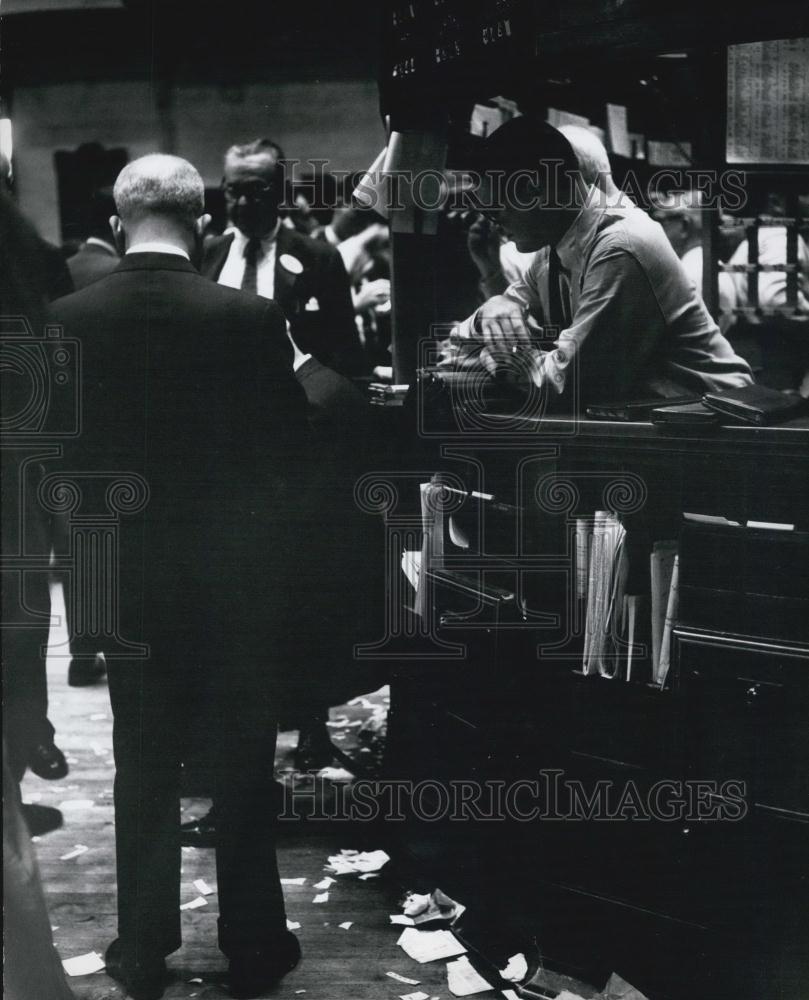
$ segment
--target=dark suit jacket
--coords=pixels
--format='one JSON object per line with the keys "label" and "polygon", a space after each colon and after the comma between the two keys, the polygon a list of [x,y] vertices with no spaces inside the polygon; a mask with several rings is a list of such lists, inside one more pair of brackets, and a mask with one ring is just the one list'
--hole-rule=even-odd
{"label": "dark suit jacket", "polygon": [[68,259],[67,264],[73,281],[74,289],[79,290],[107,275],[116,269],[120,259],[117,253],[113,252],[106,248],[92,243],[84,243],[80,248],[77,253]]}
{"label": "dark suit jacket", "polygon": [[[312,354],[320,361],[346,374],[356,374],[362,370],[363,360],[354,319],[349,280],[339,253],[326,243],[312,239],[282,225],[278,231],[275,270],[275,301],[280,305],[290,323],[292,335],[301,350]],[[202,269],[202,273],[216,281],[221,273],[233,240],[233,233],[206,240]],[[301,274],[295,274],[283,266],[282,259],[285,254],[295,258],[302,264]],[[314,305],[313,300],[318,304],[319,309],[307,308],[307,304]]]}
{"label": "dark suit jacket", "polygon": [[[115,471],[135,473],[147,482],[148,502],[142,511],[120,517],[122,614],[128,640],[156,643],[167,629],[227,628],[243,644],[245,634],[259,643],[273,633],[273,614],[283,618],[293,553],[300,543],[302,461],[308,458],[309,440],[305,396],[294,378],[282,312],[274,303],[210,283],[182,257],[157,252],[125,256],[112,274],[52,305],[53,318],[81,343],[82,434],[66,448],[66,468],[96,475],[81,482],[86,501],[105,510],[107,484]],[[271,604],[267,612],[255,616],[263,597]]]}

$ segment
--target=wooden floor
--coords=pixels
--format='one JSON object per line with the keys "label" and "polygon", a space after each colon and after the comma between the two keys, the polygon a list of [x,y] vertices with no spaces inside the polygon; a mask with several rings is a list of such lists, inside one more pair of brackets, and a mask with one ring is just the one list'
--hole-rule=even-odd
{"label": "wooden floor", "polygon": [[[303,997],[307,1000],[357,1000],[399,997],[419,990],[432,998],[449,997],[444,961],[418,966],[396,944],[400,930],[390,925],[389,914],[401,912],[398,904],[407,887],[398,880],[395,859],[378,878],[361,881],[352,876],[338,877],[325,904],[315,904],[313,884],[323,879],[327,857],[345,847],[366,850],[383,845],[373,842],[373,831],[337,823],[327,827],[284,823],[278,850],[282,878],[306,878],[305,886],[285,886],[287,918],[302,925],[297,932],[303,949],[302,963],[267,997]],[[22,784],[23,801],[53,805],[63,810],[64,827],[37,839],[36,846],[55,944],[63,960],[94,951],[101,954],[116,935],[116,899],[114,857],[112,722],[106,683],[75,689],[66,684],[67,659],[51,655],[48,662],[50,717],[56,729],[56,741],[68,758],[71,774],[60,782],[46,782],[28,773]],[[184,947],[168,959],[172,980],[166,991],[166,998],[225,998],[225,960],[216,947],[217,896],[214,891],[203,907],[182,913]],[[332,710],[332,739],[356,761],[374,766],[378,750],[373,741],[360,743],[358,719],[381,716],[386,697],[382,691],[363,704]],[[184,848],[181,898],[184,903],[200,895],[192,883],[198,878],[217,888],[212,850]],[[69,979],[77,1000],[122,1000],[123,990],[102,972]],[[281,735],[275,771],[283,778],[289,776],[296,733]],[[184,817],[199,816],[208,806],[204,800],[183,800]],[[393,972],[419,982],[418,986],[395,981],[385,973]],[[87,850],[73,858],[63,858],[83,845]],[[61,636],[51,633],[52,653]],[[347,931],[338,925],[350,921]],[[328,783],[320,788],[328,796]],[[492,991],[481,997],[500,996]]]}

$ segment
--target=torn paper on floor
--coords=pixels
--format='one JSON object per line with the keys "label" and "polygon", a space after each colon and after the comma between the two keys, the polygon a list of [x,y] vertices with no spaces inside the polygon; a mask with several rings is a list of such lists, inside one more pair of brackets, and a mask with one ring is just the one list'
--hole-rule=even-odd
{"label": "torn paper on floor", "polygon": [[447,964],[448,988],[454,996],[463,997],[490,990],[491,986],[473,967],[466,956],[462,956],[454,961]]}
{"label": "torn paper on floor", "polygon": [[403,905],[404,915],[411,919],[412,925],[417,926],[432,922],[446,922],[452,925],[465,911],[465,906],[455,901],[438,888],[429,894],[423,894],[410,893],[405,899]]}
{"label": "torn paper on floor", "polygon": [[329,898],[329,892],[323,892],[316,895],[313,900],[313,903],[318,904],[322,904],[328,902]]}
{"label": "torn paper on floor", "polygon": [[415,986],[420,985],[420,981],[411,979],[403,976],[395,972],[389,971],[385,973],[389,977],[395,980],[406,984]]}
{"label": "torn paper on floor", "polygon": [[423,992],[420,991],[404,995],[400,995],[400,1000],[430,1000],[429,994]]}
{"label": "torn paper on floor", "polygon": [[280,878],[281,885],[293,886],[291,885],[301,886],[305,885],[307,879],[304,877],[297,877],[293,878]]}
{"label": "torn paper on floor", "polygon": [[520,953],[510,957],[505,968],[499,972],[501,978],[507,981],[518,983],[525,979],[528,973],[528,965],[524,954]]}
{"label": "torn paper on floor", "polygon": [[410,927],[403,931],[397,943],[410,957],[421,964],[462,955],[466,952],[466,948],[455,938],[451,931],[445,930],[424,931]]}
{"label": "torn paper on floor", "polygon": [[288,931],[293,931],[301,929],[301,923],[297,922],[287,919],[286,924]]}
{"label": "torn paper on floor", "polygon": [[349,921],[347,921],[340,924],[339,925],[340,928],[345,930],[349,930],[353,924],[353,922]]}
{"label": "torn paper on floor", "polygon": [[62,811],[76,811],[82,809],[86,809],[93,808],[95,804],[93,800],[87,799],[78,799],[74,800],[65,800],[60,803],[59,808]]}
{"label": "torn paper on floor", "polygon": [[603,991],[604,1000],[648,1000],[641,992],[624,980],[616,972],[612,974]]}
{"label": "torn paper on floor", "polygon": [[180,910],[193,910],[207,905],[207,901],[203,897],[199,896],[185,903],[180,905]]}
{"label": "torn paper on floor", "polygon": [[209,886],[204,879],[198,879],[193,882],[194,886],[200,894],[202,896],[206,896],[214,894],[215,890]]}
{"label": "torn paper on floor", "polygon": [[320,891],[327,890],[333,884],[335,884],[336,880],[328,876],[319,882],[313,885],[313,888]]}
{"label": "torn paper on floor", "polygon": [[369,873],[379,871],[390,859],[389,855],[382,849],[368,852],[342,852],[338,855],[330,856],[328,860],[328,866],[337,874]]}
{"label": "torn paper on floor", "polygon": [[85,845],[77,844],[73,850],[63,855],[58,859],[62,861],[71,860],[89,851],[89,847]]}
{"label": "torn paper on floor", "polygon": [[105,968],[105,962],[101,955],[95,952],[91,952],[62,961],[63,968],[67,975],[72,976],[81,976],[93,974],[102,970]]}

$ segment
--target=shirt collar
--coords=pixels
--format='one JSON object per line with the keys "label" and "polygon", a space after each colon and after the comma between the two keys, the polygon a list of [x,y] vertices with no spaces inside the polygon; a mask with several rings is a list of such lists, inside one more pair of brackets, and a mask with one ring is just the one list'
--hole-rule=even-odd
{"label": "shirt collar", "polygon": [[591,185],[588,189],[581,209],[555,248],[562,265],[567,271],[580,270],[595,237],[600,223],[606,211],[611,208],[626,209],[633,207],[620,192],[613,196],[607,194],[595,185]]}
{"label": "shirt collar", "polygon": [[299,355],[298,355],[293,362],[293,371],[296,372],[308,362],[308,361],[312,359],[312,355],[308,353]]}
{"label": "shirt collar", "polygon": [[[275,241],[281,226],[281,220],[279,217],[273,230],[266,236],[261,239],[262,249],[266,252]],[[233,234],[235,243],[243,247],[248,242],[249,238],[234,225],[230,225],[225,231],[225,235]]]}
{"label": "shirt collar", "polygon": [[126,250],[126,255],[145,252],[170,254],[183,257],[190,262],[190,257],[186,251],[178,246],[160,241],[145,241],[135,244]]}

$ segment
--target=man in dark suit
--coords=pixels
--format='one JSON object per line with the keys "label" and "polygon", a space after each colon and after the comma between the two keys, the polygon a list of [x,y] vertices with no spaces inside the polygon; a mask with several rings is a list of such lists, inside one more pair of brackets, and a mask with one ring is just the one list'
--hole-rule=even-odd
{"label": "man in dark suit", "polygon": [[107,190],[94,192],[87,211],[87,219],[86,238],[77,252],[67,262],[75,289],[79,290],[107,275],[117,268],[119,260],[119,254],[112,242],[109,219],[116,212],[111,192]]}
{"label": "man in dark suit", "polygon": [[314,240],[283,225],[278,214],[285,190],[284,156],[280,147],[270,140],[260,139],[250,143],[231,147],[225,157],[223,182],[226,204],[231,224],[222,237],[213,237],[206,241],[202,273],[221,284],[254,292],[278,302],[289,321],[293,337],[303,350],[313,354],[319,361],[347,374],[355,374],[362,370],[363,360],[354,319],[349,280],[339,253],[323,241]]}
{"label": "man in dark suit", "polygon": [[[213,794],[219,818],[216,848],[220,948],[230,960],[231,995],[250,998],[264,992],[299,961],[298,940],[287,931],[269,807],[280,688],[279,667],[287,662],[296,604],[291,585],[293,552],[305,545],[301,528],[306,509],[305,466],[309,445],[305,396],[293,376],[283,314],[275,303],[220,287],[203,278],[193,267],[209,217],[203,214],[203,181],[189,162],[155,153],[127,165],[115,184],[114,237],[125,255],[114,273],[54,305],[54,319],[82,344],[83,423],[81,436],[67,454],[67,469],[78,469],[86,504],[106,508],[115,498],[114,480],[125,471],[130,493],[121,498],[118,593],[121,627],[115,643],[144,643],[145,651],[130,658],[107,658],[114,723],[115,790],[119,936],[106,953],[107,970],[138,1000],[161,997],[165,979],[165,957],[180,946],[180,774],[183,749],[206,724],[215,753]],[[268,815],[255,820],[262,803],[268,803]]]}

